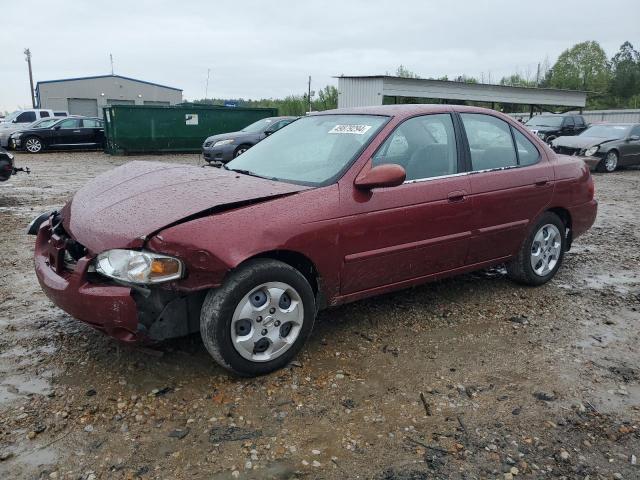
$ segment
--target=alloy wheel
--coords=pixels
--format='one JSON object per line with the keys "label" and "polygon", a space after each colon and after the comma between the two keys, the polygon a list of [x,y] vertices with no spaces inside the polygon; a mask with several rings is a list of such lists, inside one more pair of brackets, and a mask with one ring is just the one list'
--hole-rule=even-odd
{"label": "alloy wheel", "polygon": [[607,172],[611,172],[615,171],[616,167],[617,167],[618,157],[616,153],[614,152],[609,152],[606,157],[604,165]]}
{"label": "alloy wheel", "polygon": [[41,151],[42,149],[42,144],[39,139],[34,138],[30,138],[26,141],[25,146],[25,147],[29,153],[37,153]]}
{"label": "alloy wheel", "polygon": [[532,242],[530,258],[531,267],[536,275],[543,277],[549,274],[556,266],[560,258],[562,243],[561,233],[557,226],[552,224],[546,224],[537,231]]}
{"label": "alloy wheel", "polygon": [[304,309],[302,300],[298,292],[288,284],[280,282],[268,282],[258,286],[242,298],[235,309],[231,323],[231,337],[233,346],[242,357],[253,362],[267,362],[279,357],[283,354],[294,344],[300,333],[304,320]]}

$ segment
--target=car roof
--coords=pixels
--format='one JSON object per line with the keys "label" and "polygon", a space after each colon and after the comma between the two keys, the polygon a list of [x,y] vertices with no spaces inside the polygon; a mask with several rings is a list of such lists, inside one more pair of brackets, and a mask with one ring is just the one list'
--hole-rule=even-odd
{"label": "car roof", "polygon": [[499,114],[504,117],[506,116],[497,111],[486,108],[471,106],[444,104],[403,104],[401,105],[389,105],[347,108],[322,111],[323,112],[314,112],[308,116],[313,116],[337,114],[362,115],[377,115],[403,118],[422,114],[459,112],[464,113],[484,113]]}

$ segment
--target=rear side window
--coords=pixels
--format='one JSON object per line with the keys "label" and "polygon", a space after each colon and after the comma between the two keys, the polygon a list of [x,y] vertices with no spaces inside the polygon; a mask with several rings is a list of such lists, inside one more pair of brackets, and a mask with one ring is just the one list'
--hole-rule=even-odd
{"label": "rear side window", "polygon": [[83,126],[86,128],[102,128],[102,122],[98,120],[94,119],[83,119]]}
{"label": "rear side window", "polygon": [[30,123],[35,121],[36,119],[36,113],[32,111],[27,111],[29,112],[24,112],[19,115],[16,119],[16,123]]}
{"label": "rear side window", "polygon": [[462,113],[461,116],[469,144],[471,156],[472,170],[477,171],[517,166],[517,161],[510,126],[504,121],[492,116],[484,114],[470,114]]}
{"label": "rear side window", "polygon": [[513,129],[514,138],[516,143],[519,165],[524,166],[531,165],[537,163],[539,158],[539,152],[532,142],[523,134],[515,129]]}
{"label": "rear side window", "polygon": [[398,164],[406,170],[406,181],[418,180],[453,174],[457,173],[457,153],[455,133],[451,116],[447,114],[435,114],[411,118],[400,125],[385,141],[373,158],[373,165],[390,164]]}
{"label": "rear side window", "polygon": [[50,116],[49,113],[50,112],[44,111],[40,111],[40,117],[43,118],[48,118]]}

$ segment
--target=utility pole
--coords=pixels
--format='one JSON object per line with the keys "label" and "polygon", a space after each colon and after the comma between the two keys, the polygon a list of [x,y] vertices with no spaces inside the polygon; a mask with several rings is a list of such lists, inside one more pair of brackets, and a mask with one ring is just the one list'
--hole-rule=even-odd
{"label": "utility pole", "polygon": [[310,114],[311,110],[311,76],[309,76],[308,79],[308,111]]}
{"label": "utility pole", "polygon": [[111,75],[114,75],[114,67],[113,56],[110,52],[110,59],[111,71]]}
{"label": "utility pole", "polygon": [[30,90],[32,102],[32,107],[35,108],[36,106],[34,91],[33,78],[32,72],[31,57],[31,53],[29,49],[28,48],[24,50],[24,53],[26,57],[26,61],[28,64],[28,68],[30,84]]}
{"label": "utility pole", "polygon": [[537,66],[536,83],[536,87],[540,86],[539,85],[540,77],[540,63],[538,63]]}

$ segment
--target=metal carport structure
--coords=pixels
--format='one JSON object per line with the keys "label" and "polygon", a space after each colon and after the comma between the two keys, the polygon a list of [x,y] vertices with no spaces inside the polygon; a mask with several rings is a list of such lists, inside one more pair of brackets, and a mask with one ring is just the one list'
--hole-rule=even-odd
{"label": "metal carport structure", "polygon": [[488,103],[494,108],[496,103],[522,104],[529,105],[531,114],[536,106],[541,110],[549,110],[545,107],[562,107],[567,110],[583,109],[586,104],[587,92],[583,91],[471,83],[452,81],[407,78],[383,75],[376,76],[338,76],[338,107],[342,108],[383,105],[384,97],[394,98],[396,103],[399,98],[422,98],[439,100],[443,103],[450,101],[471,101]]}

